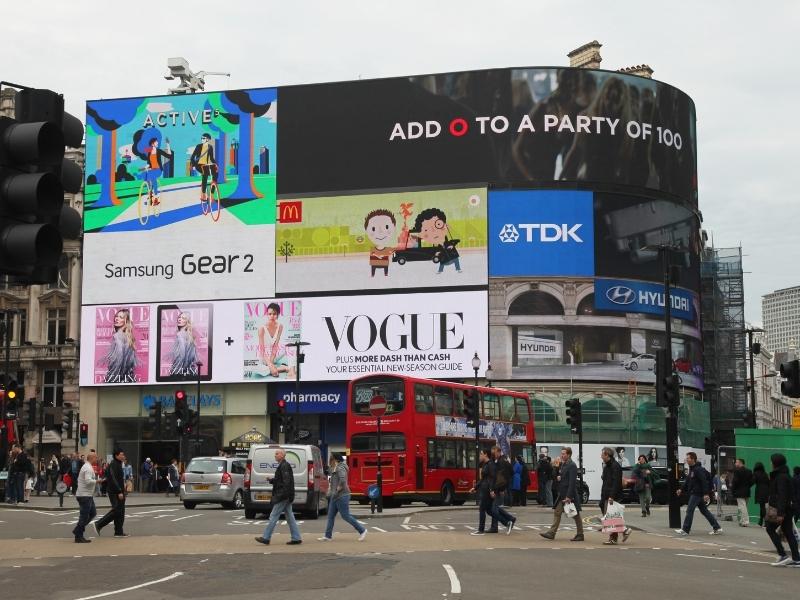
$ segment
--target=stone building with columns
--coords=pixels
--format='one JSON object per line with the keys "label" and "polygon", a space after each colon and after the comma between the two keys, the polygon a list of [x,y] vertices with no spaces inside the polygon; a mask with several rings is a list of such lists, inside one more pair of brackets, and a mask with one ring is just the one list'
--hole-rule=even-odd
{"label": "stone building with columns", "polygon": [[[81,240],[65,240],[58,279],[55,283],[44,285],[17,286],[5,276],[0,276],[0,311],[9,311],[11,319],[10,333],[11,341],[9,363],[11,376],[18,381],[20,398],[26,401],[35,398],[58,407],[67,406],[79,412],[79,344],[80,324]],[[62,451],[61,422],[53,429],[43,431],[44,456]],[[14,90],[3,89],[0,95],[0,115],[14,117]],[[27,424],[20,417],[18,433],[28,449],[36,447],[39,441],[38,432],[24,430]],[[64,193],[64,203],[83,213],[83,191],[76,194]],[[66,157],[83,167],[83,149],[67,149]],[[75,451],[75,441],[64,436],[63,451]]]}

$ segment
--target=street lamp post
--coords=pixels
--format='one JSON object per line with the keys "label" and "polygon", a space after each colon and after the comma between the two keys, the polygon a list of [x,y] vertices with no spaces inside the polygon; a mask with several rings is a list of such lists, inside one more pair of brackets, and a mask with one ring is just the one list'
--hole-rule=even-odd
{"label": "street lamp post", "polygon": [[293,436],[295,444],[299,442],[299,427],[300,405],[300,392],[301,370],[301,364],[304,360],[304,355],[301,351],[303,346],[307,346],[311,343],[297,340],[287,345],[295,346],[296,366],[296,382],[295,405],[295,421],[293,425]]}
{"label": "street lamp post", "polygon": [[[480,418],[481,394],[476,390],[474,391],[476,415],[475,416],[475,485],[478,485],[480,473],[479,461],[480,447]],[[481,364],[481,360],[476,351],[471,362],[474,373],[474,384],[477,389],[478,383],[478,374]],[[480,496],[476,497],[476,503],[480,503]]]}

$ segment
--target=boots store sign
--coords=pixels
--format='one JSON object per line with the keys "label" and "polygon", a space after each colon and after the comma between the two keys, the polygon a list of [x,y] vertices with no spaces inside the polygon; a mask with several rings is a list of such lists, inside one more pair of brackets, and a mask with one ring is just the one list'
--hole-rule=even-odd
{"label": "boots store sign", "polygon": [[305,312],[315,317],[304,321],[304,337],[310,344],[301,377],[319,380],[343,380],[378,372],[393,372],[425,377],[472,377],[471,359],[475,352],[486,357],[488,344],[487,305],[486,292],[478,291],[432,294],[394,295],[304,299]]}

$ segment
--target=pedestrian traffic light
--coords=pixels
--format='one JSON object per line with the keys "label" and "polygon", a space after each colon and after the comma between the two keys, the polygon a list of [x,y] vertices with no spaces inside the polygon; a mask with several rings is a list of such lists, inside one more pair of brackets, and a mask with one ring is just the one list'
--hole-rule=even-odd
{"label": "pedestrian traffic light", "polygon": [[666,408],[679,406],[680,402],[680,380],[674,368],[674,363],[668,355],[666,349],[661,349],[656,351],[656,363],[655,367],[656,383],[656,402],[657,406]]}
{"label": "pedestrian traffic light", "polygon": [[286,421],[286,400],[282,398],[277,401],[277,405],[279,420],[279,425],[282,431],[287,424]]}
{"label": "pedestrian traffic light", "polygon": [[795,360],[780,364],[780,375],[786,380],[781,383],[781,393],[786,396],[793,398],[800,398],[800,361]]}
{"label": "pedestrian traffic light", "polygon": [[83,172],[78,165],[64,158],[65,146],[80,148],[83,137],[83,126],[78,119],[64,111],[64,98],[49,90],[25,88],[17,93],[15,99],[15,118],[0,117],[0,272],[16,277],[15,281],[23,284],[56,282],[64,237],[77,240],[81,227],[81,218],[78,212],[64,204],[64,192],[80,192]]}
{"label": "pedestrian traffic light", "polygon": [[88,443],[88,437],[89,427],[87,423],[81,423],[79,429],[79,441],[82,446],[86,446]]}
{"label": "pedestrian traffic light", "polygon": [[62,437],[66,434],[66,439],[72,439],[73,435],[73,410],[68,410],[63,412],[62,417]]}
{"label": "pedestrian traffic light", "polygon": [[466,426],[470,428],[476,427],[479,419],[477,397],[472,390],[466,389],[468,390],[464,390],[463,405],[464,414],[466,418]]}
{"label": "pedestrian traffic light", "polygon": [[582,430],[582,409],[580,400],[576,398],[571,399],[566,401],[566,421],[569,426],[572,433],[580,433]]}

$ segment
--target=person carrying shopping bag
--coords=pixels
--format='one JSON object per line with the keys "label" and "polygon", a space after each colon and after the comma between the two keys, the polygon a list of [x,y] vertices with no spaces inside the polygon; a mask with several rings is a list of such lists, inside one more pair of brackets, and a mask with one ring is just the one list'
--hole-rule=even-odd
{"label": "person carrying shopping bag", "polygon": [[600,509],[603,514],[603,532],[609,533],[609,538],[603,545],[617,545],[619,533],[623,533],[623,542],[627,541],[631,533],[631,529],[624,524],[624,509],[620,503],[622,495],[622,468],[615,458],[615,452],[612,448],[606,447],[601,452],[601,458],[604,464],[602,478]]}

